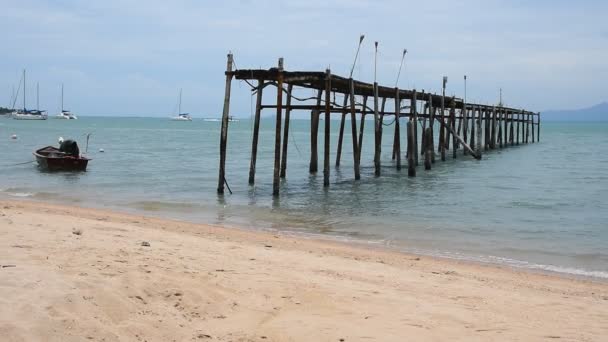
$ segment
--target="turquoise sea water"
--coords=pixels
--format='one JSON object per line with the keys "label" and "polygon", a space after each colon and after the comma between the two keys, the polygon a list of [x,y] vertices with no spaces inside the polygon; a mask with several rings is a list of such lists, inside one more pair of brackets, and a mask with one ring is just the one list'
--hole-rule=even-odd
{"label": "turquoise sea water", "polygon": [[[287,178],[282,184],[280,198],[271,197],[274,148],[274,119],[262,119],[255,188],[247,185],[251,144],[251,122],[246,119],[230,125],[226,177],[233,192],[222,197],[217,196],[219,123],[196,120],[192,122],[175,122],[162,118],[113,118],[85,116],[78,120],[18,121],[0,117],[0,198],[25,198],[123,210],[208,223],[259,229],[274,229],[366,242],[412,252],[603,278],[608,278],[608,155],[608,123],[542,123],[541,142],[487,152],[479,162],[460,153],[454,161],[449,152],[447,162],[437,161],[428,173],[421,164],[416,178],[407,177],[407,168],[397,172],[390,156],[393,127],[386,127],[382,157],[383,175],[378,179],[373,176],[373,123],[367,122],[362,157],[361,181],[354,181],[350,129],[348,120],[341,168],[333,167],[339,122],[332,121],[331,188],[323,189],[322,158],[319,154],[319,174],[308,174],[310,136],[309,121],[292,120],[291,125]],[[59,136],[76,139],[85,150],[85,133],[93,132],[87,154],[93,158],[86,173],[43,173],[33,164],[14,165],[32,160],[32,151],[39,147],[55,144]],[[319,151],[324,151],[321,132]],[[9,139],[12,134],[18,134],[18,140]]]}

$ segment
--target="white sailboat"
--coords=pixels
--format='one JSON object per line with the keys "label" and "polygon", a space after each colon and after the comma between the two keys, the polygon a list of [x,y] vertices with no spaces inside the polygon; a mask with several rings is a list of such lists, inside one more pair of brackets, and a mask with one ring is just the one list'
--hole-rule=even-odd
{"label": "white sailboat", "polygon": [[180,87],[179,96],[178,112],[177,116],[171,118],[172,121],[192,121],[192,119],[189,113],[182,113],[181,110],[182,94],[182,90]]}
{"label": "white sailboat", "polygon": [[[12,113],[13,119],[18,120],[45,120],[48,118],[46,110],[39,110],[39,108],[35,110],[27,110],[26,107],[26,72],[24,68],[23,73],[23,109],[19,109]],[[39,92],[39,88],[37,84],[37,108],[38,106]]]}
{"label": "white sailboat", "polygon": [[55,118],[58,119],[68,119],[68,120],[72,119],[73,120],[78,119],[78,117],[69,111],[64,109],[64,86],[62,82],[61,89],[61,112],[56,115]]}

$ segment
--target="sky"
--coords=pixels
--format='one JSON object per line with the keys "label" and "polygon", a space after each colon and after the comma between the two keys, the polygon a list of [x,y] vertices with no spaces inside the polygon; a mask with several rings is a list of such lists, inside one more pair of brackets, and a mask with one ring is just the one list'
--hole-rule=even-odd
{"label": "sky", "polygon": [[[36,82],[40,88],[40,107],[52,114],[59,111],[61,82],[65,87],[65,107],[82,115],[167,116],[175,114],[179,90],[183,88],[182,110],[199,117],[218,117],[222,110],[227,52],[233,52],[237,68],[275,68],[279,57],[285,58],[285,70],[323,71],[329,67],[334,74],[347,76],[352,65],[360,34],[366,35],[354,74],[355,79],[374,82],[374,41],[379,41],[377,79],[380,84],[394,87],[403,49],[408,50],[398,86],[440,93],[442,76],[448,76],[447,94],[462,97],[464,93],[463,75],[467,75],[467,100],[487,104],[497,104],[501,87],[504,101],[509,106],[537,111],[582,108],[607,100],[608,56],[608,0],[569,1],[561,0],[416,1],[390,0],[256,0],[194,1],[126,0],[76,1],[0,0],[0,44],[3,50],[0,60],[0,107],[9,105],[13,88],[19,84],[22,70],[27,69],[27,107],[36,107]],[[248,118],[251,113],[251,98],[247,84],[234,80],[230,113]]]}

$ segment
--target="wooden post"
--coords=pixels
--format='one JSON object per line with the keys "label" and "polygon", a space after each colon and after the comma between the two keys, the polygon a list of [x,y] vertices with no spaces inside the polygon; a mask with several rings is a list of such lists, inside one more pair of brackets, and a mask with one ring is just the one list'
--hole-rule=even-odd
{"label": "wooden post", "polygon": [[349,96],[345,94],[344,96],[343,107],[343,111],[341,116],[341,120],[339,132],[339,136],[337,148],[336,161],[336,167],[340,167],[341,156],[342,150],[343,138],[345,123],[346,112],[347,114],[346,106],[348,102],[348,98]]}
{"label": "wooden post", "polygon": [[529,137],[530,119],[530,114],[528,113],[525,114],[526,119],[525,136],[525,142],[526,144],[529,143]]}
{"label": "wooden post", "polygon": [[264,82],[261,78],[258,82],[256,101],[256,106],[254,122],[254,126],[252,142],[252,147],[250,167],[249,176],[249,184],[253,185],[255,181],[256,164],[257,156],[257,152],[260,122],[261,110],[263,95]]}
{"label": "wooden post", "polygon": [[[429,108],[429,112],[430,118],[429,122],[430,134],[430,139],[431,163],[435,163],[434,135],[433,131],[435,118],[435,113],[436,109],[433,107],[432,96],[433,95],[429,94],[429,102],[428,100]],[[427,154],[429,150],[427,148]]]}
{"label": "wooden post", "polygon": [[309,168],[310,174],[318,172],[318,145],[317,147],[318,138],[319,118],[320,112],[318,108],[320,108],[323,90],[319,89],[317,93],[316,106],[317,109],[311,111],[311,154]]}
{"label": "wooden post", "polygon": [[453,134],[452,135],[453,139],[452,144],[452,149],[453,159],[457,158],[457,147],[458,141],[457,141],[456,120],[456,106],[455,101],[456,100],[452,99],[450,117],[451,115],[451,126]]}
{"label": "wooden post", "polygon": [[503,128],[504,126],[503,133],[504,136],[503,141],[503,146],[506,147],[508,146],[508,112],[502,108],[503,114]]}
{"label": "wooden post", "polygon": [[477,138],[476,144],[477,142],[476,149],[476,155],[478,159],[481,158],[482,154],[482,110],[479,106],[478,113],[478,117],[476,122],[477,128],[477,135],[476,140]]}
{"label": "wooden post", "polygon": [[417,100],[417,94],[416,89],[413,89],[412,101],[410,105],[411,108],[410,108],[413,114],[413,133],[414,145],[412,151],[414,155],[414,162],[415,166],[419,166],[418,149],[418,123]]}
{"label": "wooden post", "polygon": [[280,174],[280,178],[285,178],[286,176],[287,159],[288,145],[289,127],[290,123],[291,101],[291,97],[293,85],[289,83],[287,91],[287,96],[285,112],[284,133],[283,133],[281,165]]}
{"label": "wooden post", "polygon": [[517,113],[516,116],[516,145],[519,145],[520,139],[520,113]]}
{"label": "wooden post", "polygon": [[432,161],[431,160],[431,155],[435,153],[434,152],[432,144],[433,137],[432,136],[432,131],[430,127],[426,128],[424,132],[425,136],[425,144],[422,145],[424,145],[426,149],[425,154],[425,170],[431,170]]}
{"label": "wooden post", "polygon": [[484,108],[483,113],[484,113],[483,117],[484,131],[484,149],[486,152],[489,148],[490,144],[490,127],[489,112],[487,108]]}
{"label": "wooden post", "polygon": [[513,146],[515,145],[514,132],[514,113],[512,112],[510,112],[511,117],[510,118],[510,135],[509,139],[510,139],[511,146]]}
{"label": "wooden post", "polygon": [[441,114],[440,121],[441,119],[439,143],[440,144],[441,160],[444,161],[446,160],[446,145],[445,138],[446,140],[445,132],[446,130],[444,126],[446,126],[445,123],[445,97],[446,96],[442,95],[441,100]]}
{"label": "wooden post", "polygon": [[358,150],[359,150],[357,138],[357,130],[356,113],[354,93],[354,82],[352,78],[349,79],[350,91],[350,97],[351,121],[351,128],[353,147],[354,171],[355,176],[355,180],[360,180],[360,166],[358,156]]}
{"label": "wooden post", "polygon": [[497,121],[496,114],[497,116],[496,109],[493,105],[491,113],[492,118],[491,119],[491,131],[490,148],[495,150],[496,146],[496,136],[497,130],[496,123]]}
{"label": "wooden post", "polygon": [[417,154],[415,146],[414,138],[415,140],[414,131],[414,118],[410,118],[410,119],[407,123],[407,139],[408,143],[407,147],[408,151],[408,176],[415,177],[416,175],[415,157]]}
{"label": "wooden post", "polygon": [[331,99],[331,73],[329,69],[327,69],[325,78],[325,105],[324,140],[324,187],[329,187],[330,167],[330,129]]}
{"label": "wooden post", "polygon": [[471,155],[477,159],[481,159],[481,156],[478,157],[477,154],[473,148],[466,143],[460,136],[456,135],[456,132],[449,126],[444,122],[442,122],[438,119],[437,119],[440,123],[441,129],[446,129],[451,131],[452,135],[456,137],[460,144],[462,144],[464,148],[468,150]]}
{"label": "wooden post", "polygon": [[359,133],[358,146],[358,152],[357,157],[360,165],[361,161],[361,157],[362,145],[364,133],[365,119],[367,102],[368,98],[369,97],[365,96],[363,98],[363,103],[361,115],[361,120]]}
{"label": "wooden post", "polygon": [[471,113],[471,132],[470,141],[469,145],[473,148],[476,148],[475,140],[476,138],[476,115],[475,117],[476,110],[474,106],[472,106]]}
{"label": "wooden post", "polygon": [[421,143],[420,154],[422,156],[425,154],[426,150],[426,133],[427,119],[429,115],[428,111],[429,107],[427,102],[424,106],[424,115],[422,127]]}
{"label": "wooden post", "polygon": [[453,124],[452,119],[452,115],[451,108],[448,112],[447,119],[447,124],[445,131],[445,149],[448,150],[450,149],[450,132],[447,128],[448,127],[452,127]]}
{"label": "wooden post", "polygon": [[[456,130],[457,135],[459,135],[461,134],[463,119],[462,115],[463,111],[462,110],[459,112],[458,119],[458,126]],[[458,140],[456,140],[456,142],[455,149],[456,149],[460,148]],[[466,142],[466,139],[465,140]]]}
{"label": "wooden post", "polygon": [[379,121],[378,125],[379,133],[377,138],[378,140],[378,146],[380,146],[380,150],[378,152],[378,162],[380,163],[381,154],[381,150],[383,134],[383,123],[385,107],[386,99],[384,96],[382,99],[380,113],[382,113],[379,117]]}
{"label": "wooden post", "polygon": [[400,105],[401,103],[400,98],[400,94],[399,89],[395,86],[395,130],[394,147],[396,158],[396,166],[397,170],[401,170],[401,160],[400,139]]}
{"label": "wooden post", "polygon": [[279,196],[280,178],[280,170],[281,148],[281,136],[283,96],[283,58],[279,58],[278,66],[277,87],[276,121],[275,130],[275,154],[274,163],[273,186],[273,196]]}
{"label": "wooden post", "polygon": [[376,81],[374,84],[374,135],[375,139],[374,150],[374,173],[376,177],[381,175],[381,165],[380,161],[381,153],[381,128],[382,123],[381,123],[378,111],[378,86]]}
{"label": "wooden post", "polygon": [[[466,142],[468,139],[468,122],[469,124],[468,117],[468,111],[464,102],[463,104],[463,108],[461,113],[463,124],[463,140]],[[468,152],[466,149],[463,149],[463,154],[467,156]]]}
{"label": "wooden post", "polygon": [[540,140],[540,125],[541,121],[540,112],[538,112],[537,117],[538,115],[537,130],[537,134],[536,139],[537,137],[536,141],[539,142]]}
{"label": "wooden post", "polygon": [[233,56],[230,52],[227,56],[226,80],[225,89],[225,94],[223,106],[222,121],[220,139],[220,160],[217,193],[220,194],[224,194],[225,176],[225,168],[227,144],[229,109],[231,88],[232,74]]}
{"label": "wooden post", "polygon": [[500,108],[498,108],[497,114],[498,122],[497,120],[498,128],[497,138],[499,146],[501,149],[503,146],[503,141],[502,128],[503,126],[501,121],[502,119],[502,112]]}
{"label": "wooden post", "polygon": [[536,142],[535,141],[535,135],[534,118],[535,114],[533,113],[531,113],[531,127],[532,143]]}

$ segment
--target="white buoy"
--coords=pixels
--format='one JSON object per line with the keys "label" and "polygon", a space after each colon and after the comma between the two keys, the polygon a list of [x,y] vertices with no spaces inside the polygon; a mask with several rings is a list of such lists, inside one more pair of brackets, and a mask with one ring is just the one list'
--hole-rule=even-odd
{"label": "white buoy", "polygon": [[19,138],[18,137],[16,134],[12,134],[11,137],[11,139],[15,140]]}
{"label": "white buoy", "polygon": [[99,151],[100,153],[104,153],[106,151],[102,148],[100,148]]}

